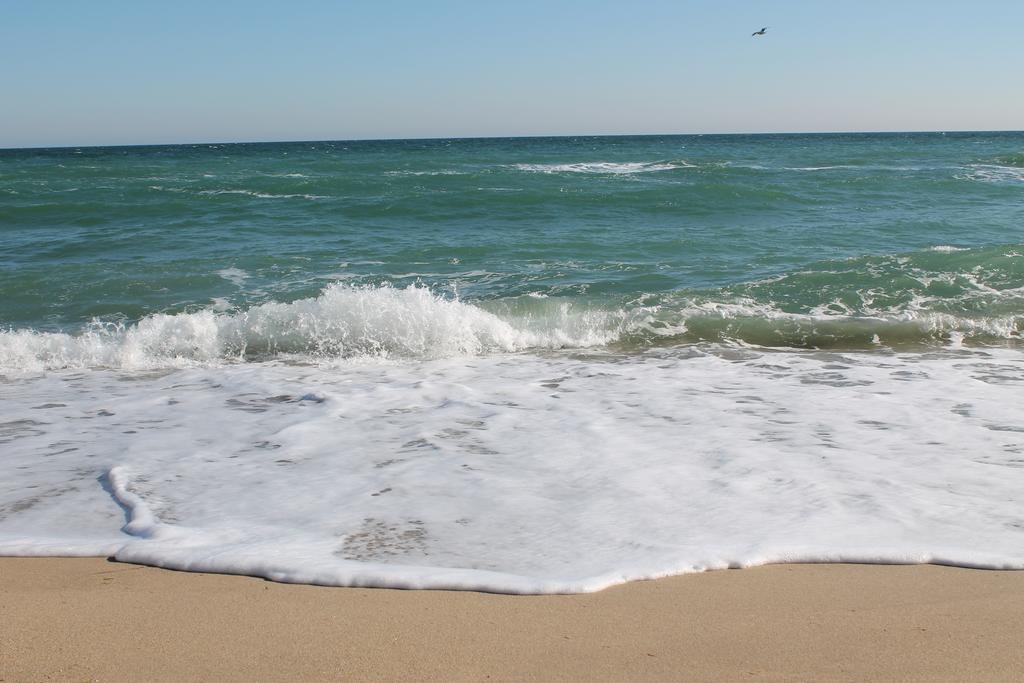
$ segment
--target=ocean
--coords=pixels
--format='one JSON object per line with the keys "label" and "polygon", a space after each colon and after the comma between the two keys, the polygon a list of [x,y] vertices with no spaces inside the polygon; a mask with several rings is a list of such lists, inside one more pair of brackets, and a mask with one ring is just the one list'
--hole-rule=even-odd
{"label": "ocean", "polygon": [[630,581],[712,569],[786,562],[936,563],[972,567],[1024,569],[1024,175],[1024,132],[534,138],[225,144],[0,151],[0,556],[99,556],[184,570],[225,572],[322,585],[463,589],[511,593],[583,593]]}

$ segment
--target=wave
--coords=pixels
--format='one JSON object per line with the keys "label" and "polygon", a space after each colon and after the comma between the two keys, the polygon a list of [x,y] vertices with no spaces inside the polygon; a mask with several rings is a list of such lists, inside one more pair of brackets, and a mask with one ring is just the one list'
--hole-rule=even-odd
{"label": "wave", "polygon": [[978,164],[971,164],[966,167],[966,172],[955,176],[957,179],[996,183],[1017,182],[1024,182],[1024,165]]}
{"label": "wave", "polygon": [[308,194],[278,194],[239,189],[217,189],[215,190],[200,190],[195,194],[204,195],[222,195],[233,194],[242,195],[265,199],[289,199],[298,198],[310,200],[325,199],[329,199],[329,196]]}
{"label": "wave", "polygon": [[683,161],[675,162],[657,161],[659,162],[593,162],[538,164],[514,164],[512,167],[519,171],[546,173],[546,174],[563,173],[622,174],[629,174],[673,170],[681,168],[690,168],[694,166]]}
{"label": "wave", "polygon": [[382,175],[389,176],[438,176],[461,175],[466,175],[470,172],[452,169],[443,169],[445,170],[423,171],[401,170],[385,171]]}
{"label": "wave", "polygon": [[995,164],[1003,166],[1008,166],[1024,168],[1024,153],[1018,153],[1016,154],[1010,154],[1001,156],[994,159]]}
{"label": "wave", "polygon": [[218,189],[196,190],[192,188],[180,187],[171,187],[159,185],[151,185],[147,188],[156,191],[205,196],[230,195],[241,195],[264,199],[298,199],[315,200],[330,199],[330,196],[303,193],[299,194],[291,193],[279,194],[240,189]]}
{"label": "wave", "polygon": [[932,170],[936,167],[870,164],[858,163],[843,163],[807,166],[783,166],[767,165],[763,163],[744,163],[732,161],[725,161],[721,162],[700,164],[700,168],[710,169],[719,168],[776,172],[780,171],[803,172],[838,171],[877,172],[883,173],[898,172],[918,172]]}
{"label": "wave", "polygon": [[[603,347],[619,352],[637,353],[651,348],[702,343],[743,344],[783,348],[859,348],[960,343],[1016,343],[1024,332],[1024,256],[1018,246],[971,250],[941,245],[909,254],[826,261],[768,279],[709,290],[687,290],[605,297],[534,292],[472,302],[446,298],[423,286],[359,286],[335,282],[316,297],[284,303],[272,302],[232,311],[223,300],[201,311],[150,315],[132,324],[94,321],[75,334],[18,329],[0,332],[0,369],[35,371],[60,368],[153,368],[284,359],[317,362],[356,358],[425,359],[528,351]],[[236,283],[245,278],[245,272],[229,268],[218,274]]]}
{"label": "wave", "polygon": [[[902,172],[928,170],[922,167],[910,166],[893,166],[871,165],[843,164],[836,165],[815,166],[797,167],[782,167],[779,170],[813,172],[818,171],[841,170],[871,171],[878,172]],[[773,170],[762,166],[747,166],[746,168]]]}
{"label": "wave", "polygon": [[822,347],[880,343],[893,345],[947,342],[957,339],[986,343],[1019,339],[1024,329],[1024,259],[1018,246],[969,249],[940,245],[920,251],[904,254],[825,261],[766,280],[738,284],[710,293],[672,295],[682,301],[675,307],[690,336],[719,341],[731,339],[771,346]]}
{"label": "wave", "polygon": [[663,329],[673,330],[688,341],[735,342],[764,347],[813,349],[838,348],[902,347],[933,343],[959,345],[966,341],[989,342],[1018,339],[1024,329],[1024,313],[990,317],[983,316],[973,317],[923,310],[909,310],[878,315],[820,313],[806,314],[790,313],[773,306],[751,301],[729,302],[707,302],[679,312],[682,320],[675,326],[668,324]]}
{"label": "wave", "polygon": [[296,356],[317,360],[363,357],[423,359],[517,351],[534,348],[571,348],[605,345],[620,335],[609,311],[577,311],[572,301],[559,301],[507,320],[472,304],[443,298],[424,287],[356,287],[332,283],[318,297],[286,303],[265,303],[240,312],[220,313],[210,309],[188,313],[151,315],[133,324],[93,322],[77,335],[21,329],[0,333],[0,368],[35,371],[59,368],[86,368],[90,367],[135,368],[175,367]]}

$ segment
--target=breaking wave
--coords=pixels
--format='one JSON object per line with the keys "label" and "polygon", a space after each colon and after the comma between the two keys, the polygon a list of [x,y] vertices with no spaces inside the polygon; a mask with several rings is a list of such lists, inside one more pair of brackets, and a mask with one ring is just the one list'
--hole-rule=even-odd
{"label": "breaking wave", "polygon": [[[33,371],[62,368],[158,368],[282,359],[298,362],[321,362],[357,358],[417,360],[545,350],[598,348],[633,353],[656,347],[709,343],[804,349],[929,346],[955,344],[1016,344],[1024,333],[1024,257],[1017,246],[970,249],[941,245],[909,254],[825,261],[776,277],[710,290],[682,290],[627,296],[555,296],[541,291],[471,302],[445,297],[424,286],[330,284],[318,296],[285,303],[271,302],[233,311],[223,300],[201,311],[150,315],[133,323],[93,321],[75,333],[15,329],[0,332],[0,370]],[[247,274],[228,269],[220,274],[235,281]]]}
{"label": "breaking wave", "polygon": [[607,313],[599,311],[575,311],[572,302],[553,302],[518,319],[507,320],[472,304],[446,299],[422,287],[354,287],[337,284],[327,287],[318,297],[286,303],[266,303],[241,312],[223,313],[207,310],[189,313],[151,315],[133,324],[93,322],[77,335],[20,330],[0,333],[0,368],[34,370],[74,367],[150,368],[265,359],[280,356],[303,356],[313,360],[361,357],[422,359],[516,351],[532,348],[584,347],[608,344],[619,334]]}

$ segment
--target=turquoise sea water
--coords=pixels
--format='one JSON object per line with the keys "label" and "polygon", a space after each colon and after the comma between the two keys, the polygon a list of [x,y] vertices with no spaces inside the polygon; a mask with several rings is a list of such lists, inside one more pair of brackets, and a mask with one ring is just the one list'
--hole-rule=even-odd
{"label": "turquoise sea water", "polygon": [[[151,314],[193,312],[218,304],[231,310],[315,296],[333,282],[351,286],[424,286],[443,298],[457,298],[496,312],[548,309],[555,302],[624,315],[656,308],[651,325],[677,329],[701,307],[723,304],[748,306],[732,330],[700,320],[690,336],[720,339],[734,335],[764,344],[781,332],[780,344],[832,344],[809,329],[764,331],[762,313],[839,314],[856,318],[949,315],[934,335],[958,328],[991,341],[1018,332],[1024,269],[1015,255],[1024,221],[1024,133],[700,136],[333,142],[0,151],[0,323],[9,328],[75,332],[92,321],[133,323]],[[854,343],[891,329],[881,324],[852,334]],[[644,339],[642,324],[630,330]]]}
{"label": "turquoise sea water", "polygon": [[308,583],[543,592],[590,591],[624,581],[706,569],[791,561],[927,562],[1024,569],[1024,422],[1018,409],[1024,372],[1024,133],[606,137],[278,143],[0,151],[0,555],[102,555],[182,569],[233,572]]}

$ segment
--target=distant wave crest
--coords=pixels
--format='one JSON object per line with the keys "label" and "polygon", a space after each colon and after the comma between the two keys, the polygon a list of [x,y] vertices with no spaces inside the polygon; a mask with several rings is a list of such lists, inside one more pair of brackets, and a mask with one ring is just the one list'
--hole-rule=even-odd
{"label": "distant wave crest", "polygon": [[513,168],[521,171],[551,174],[562,173],[614,174],[619,175],[663,171],[692,167],[692,165],[682,161],[656,161],[654,162],[596,162],[533,164],[522,163],[513,165]]}

